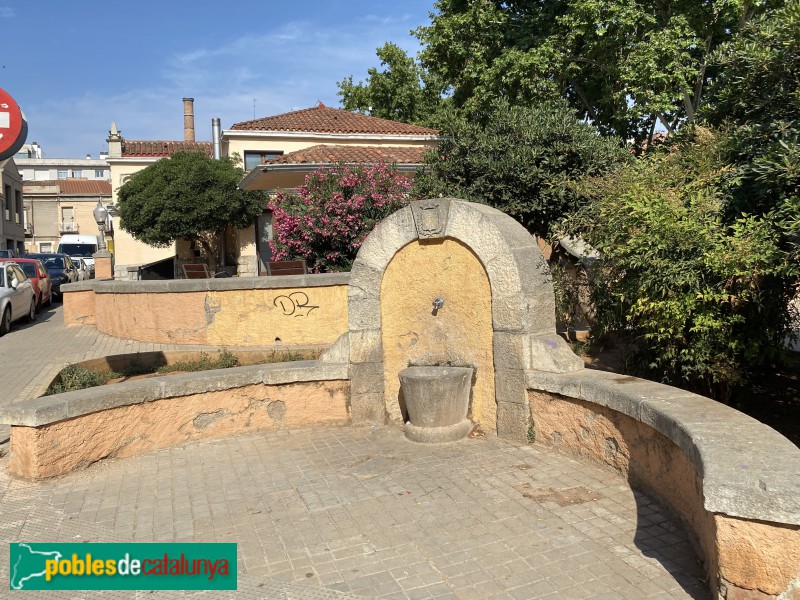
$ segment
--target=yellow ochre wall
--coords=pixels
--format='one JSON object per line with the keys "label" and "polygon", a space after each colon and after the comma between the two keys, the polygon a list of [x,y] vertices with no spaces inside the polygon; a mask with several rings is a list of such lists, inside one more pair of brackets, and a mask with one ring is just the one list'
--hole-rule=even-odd
{"label": "yellow ochre wall", "polygon": [[341,136],[309,135],[305,137],[298,136],[284,137],[279,135],[267,136],[251,134],[246,131],[227,132],[222,142],[222,152],[229,157],[237,153],[244,162],[245,151],[282,151],[286,154],[320,144],[342,146],[378,146],[393,147],[434,146],[439,142],[435,139],[385,139],[378,135],[372,136],[367,135],[349,138]]}
{"label": "yellow ochre wall", "polygon": [[64,315],[66,325],[95,324],[100,331],[116,337],[155,343],[245,346],[271,346],[278,344],[289,346],[330,345],[347,330],[347,285],[336,285],[296,289],[262,289],[157,293],[98,293],[88,292],[70,293],[65,296]]}
{"label": "yellow ochre wall", "polygon": [[[135,239],[122,228],[122,224],[119,219],[115,224],[114,241],[114,252],[116,265],[139,265],[154,262],[175,256],[176,251],[174,243],[166,247],[160,247],[150,246]],[[118,190],[126,182],[127,178],[157,161],[150,159],[145,159],[137,161],[129,159],[125,161],[111,160],[110,165],[112,184],[112,202],[118,205]]]}
{"label": "yellow ochre wall", "polygon": [[[381,288],[381,314],[386,406],[389,416],[400,421],[399,388],[398,372],[411,364],[449,364],[457,366],[473,366],[476,370],[470,418],[488,431],[496,430],[496,410],[493,359],[491,293],[488,277],[483,265],[470,249],[456,240],[445,239],[437,242],[413,242],[400,250],[393,258],[384,272]],[[443,308],[434,316],[432,303],[437,297],[444,300]]]}

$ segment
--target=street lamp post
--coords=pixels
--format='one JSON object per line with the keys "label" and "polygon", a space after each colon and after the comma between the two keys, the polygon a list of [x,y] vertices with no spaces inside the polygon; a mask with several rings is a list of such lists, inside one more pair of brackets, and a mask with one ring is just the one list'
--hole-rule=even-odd
{"label": "street lamp post", "polygon": [[98,250],[101,252],[107,252],[107,247],[105,239],[105,234],[108,215],[108,210],[102,205],[102,201],[100,198],[96,207],[94,208],[93,213],[94,218],[98,226],[100,233],[100,244]]}
{"label": "street lamp post", "polygon": [[98,226],[100,234],[100,242],[98,246],[98,251],[93,254],[95,270],[95,277],[99,279],[114,279],[114,271],[113,256],[108,250],[105,234],[107,227],[109,212],[102,204],[102,198],[99,198],[96,206],[93,210],[93,216]]}

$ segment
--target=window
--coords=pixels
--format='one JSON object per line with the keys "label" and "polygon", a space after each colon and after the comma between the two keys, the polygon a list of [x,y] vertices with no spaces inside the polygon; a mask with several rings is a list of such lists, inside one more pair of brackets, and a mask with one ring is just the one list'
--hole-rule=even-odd
{"label": "window", "polygon": [[99,170],[95,170],[95,178],[104,178],[106,177],[105,172],[104,170],[100,169]]}
{"label": "window", "polygon": [[53,246],[52,242],[41,242],[38,244],[39,252],[40,253],[52,253],[52,250]]}
{"label": "window", "polygon": [[74,220],[74,211],[73,207],[61,207],[61,232],[73,232],[77,231],[77,225]]}
{"label": "window", "polygon": [[18,282],[22,282],[28,279],[27,275],[25,273],[22,269],[15,265],[11,265],[10,268],[13,274],[13,277],[17,279]]}
{"label": "window", "polygon": [[23,221],[23,207],[22,194],[20,190],[15,190],[16,206],[16,220],[15,218],[17,224],[21,224]]}
{"label": "window", "polygon": [[66,170],[58,170],[57,173],[57,177],[59,180],[68,178],[68,171]]}
{"label": "window", "polygon": [[5,220],[9,221],[11,220],[12,206],[13,199],[12,196],[12,191],[10,185],[5,185],[4,189],[5,207]]}
{"label": "window", "polygon": [[284,151],[244,151],[245,161],[245,170],[249,171],[261,164],[263,164],[267,161],[282,155]]}
{"label": "window", "polygon": [[72,174],[71,177],[74,178],[82,178],[83,176],[83,171],[81,170],[72,170]]}

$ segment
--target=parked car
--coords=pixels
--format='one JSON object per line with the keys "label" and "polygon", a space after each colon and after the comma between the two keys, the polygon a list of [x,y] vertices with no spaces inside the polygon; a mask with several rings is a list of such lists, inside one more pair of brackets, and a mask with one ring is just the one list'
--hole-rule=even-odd
{"label": "parked car", "polygon": [[52,303],[53,294],[51,277],[40,259],[27,258],[8,259],[0,258],[0,263],[13,262],[19,265],[30,280],[33,286],[35,294],[37,311],[41,309],[44,305],[50,306]]}
{"label": "parked car", "polygon": [[81,258],[72,258],[73,262],[77,268],[78,274],[78,281],[90,280],[92,274],[86,262]]}
{"label": "parked car", "polygon": [[9,260],[0,265],[0,335],[4,335],[10,331],[12,322],[20,319],[35,320],[36,302],[33,285],[19,265]]}
{"label": "parked car", "polygon": [[0,249],[0,258],[14,258],[19,256],[19,253],[14,249]]}
{"label": "parked car", "polygon": [[56,253],[35,253],[33,254],[28,254],[27,257],[40,259],[49,273],[52,280],[52,285],[53,291],[57,297],[61,297],[61,285],[78,281],[78,272],[72,260],[68,255]]}

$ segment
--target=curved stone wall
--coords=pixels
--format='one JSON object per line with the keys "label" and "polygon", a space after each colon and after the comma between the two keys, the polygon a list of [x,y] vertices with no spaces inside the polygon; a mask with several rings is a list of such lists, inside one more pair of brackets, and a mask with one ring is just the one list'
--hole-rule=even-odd
{"label": "curved stone wall", "polygon": [[529,371],[527,376],[531,414],[537,442],[608,464],[627,476],[631,485],[649,491],[673,509],[693,532],[700,554],[704,559],[711,589],[723,598],[773,597],[800,589],[800,450],[777,432],[737,411],[709,399],[676,388],[612,373],[587,370],[578,373],[556,374]]}
{"label": "curved stone wall", "polygon": [[328,346],[347,330],[347,288],[349,273],[333,274],[193,280],[119,282],[96,280],[64,286],[64,316],[66,326],[89,324],[112,336],[146,342],[174,344],[248,346]]}
{"label": "curved stone wall", "polygon": [[326,363],[322,361],[296,361],[152,378],[64,393],[13,404],[0,409],[0,420],[11,425],[9,471],[15,476],[36,480],[64,474],[104,459],[128,457],[191,441],[218,438],[255,430],[345,425],[349,422],[349,384],[346,365]]}

